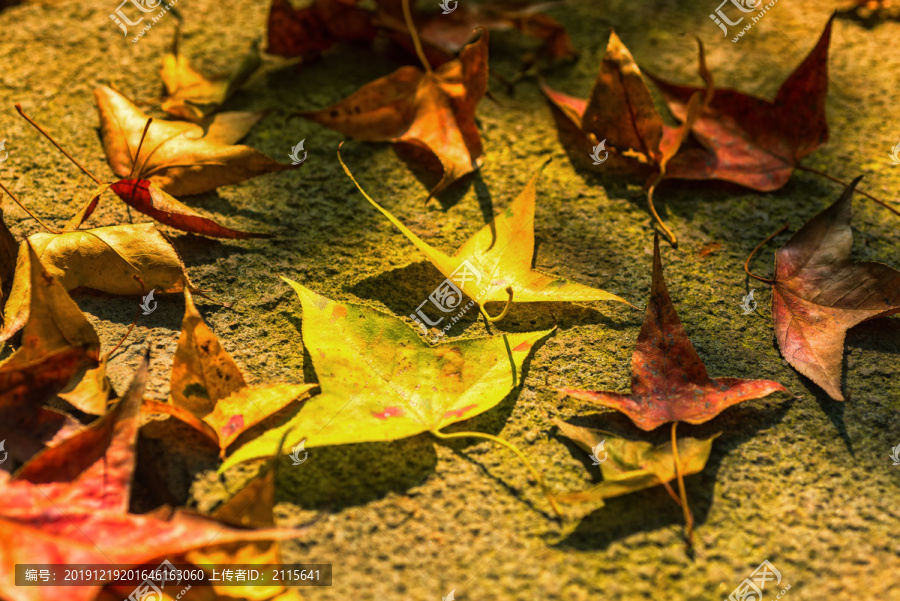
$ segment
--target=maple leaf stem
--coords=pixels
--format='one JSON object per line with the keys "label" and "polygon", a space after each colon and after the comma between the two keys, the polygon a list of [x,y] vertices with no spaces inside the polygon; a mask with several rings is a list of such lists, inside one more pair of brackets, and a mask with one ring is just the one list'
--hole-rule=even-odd
{"label": "maple leaf stem", "polygon": [[[809,172],[820,176],[845,187],[849,186],[850,184],[819,170],[801,165],[797,165],[795,168],[800,170]],[[900,211],[899,211],[885,202],[862,190],[855,188],[855,192],[864,196],[886,208],[896,215],[900,216]]]}
{"label": "maple leaf stem", "polygon": [[410,7],[410,0],[402,0],[402,6],[405,20],[415,48],[416,53],[422,64],[425,70],[429,74],[433,72],[431,67],[426,57],[412,18]]}
{"label": "maple leaf stem", "polygon": [[152,118],[148,118],[141,136],[135,155],[134,159],[132,162],[132,168],[128,178],[133,178],[136,170],[141,149],[145,139],[150,126],[153,120]]}
{"label": "maple leaf stem", "polygon": [[745,272],[751,277],[768,284],[772,285],[775,281],[753,274],[749,269],[749,265],[756,252],[763,246],[775,237],[783,232],[789,227],[789,223],[785,223],[780,229],[770,235],[756,246],[750,254],[745,262],[744,267]]}
{"label": "maple leaf stem", "polygon": [[19,103],[15,103],[15,107],[19,114],[42,134],[61,152],[84,173],[99,185],[103,183],[71,156],[39,125],[24,113]]}
{"label": "maple leaf stem", "polygon": [[694,520],[688,504],[683,478],[680,468],[680,463],[677,445],[676,430],[678,422],[673,422],[671,432],[673,457],[676,477],[678,481],[679,491],[685,522],[685,535],[689,546],[693,546],[693,532]]}
{"label": "maple leaf stem", "polygon": [[513,301],[514,292],[512,286],[507,286],[506,291],[508,295],[507,303],[501,313],[494,317],[489,316],[483,305],[479,305],[479,309],[483,316],[489,323],[493,323],[499,321],[505,317]]}
{"label": "maple leaf stem", "polygon": [[10,191],[0,182],[0,188],[10,196],[18,206],[48,231],[55,234],[62,233],[54,229],[49,226],[36,216]]}
{"label": "maple leaf stem", "polygon": [[443,439],[468,438],[480,438],[491,441],[504,446],[514,452],[539,485],[547,498],[554,512],[558,518],[562,518],[562,514],[558,505],[555,499],[551,494],[542,477],[519,449],[509,442],[501,438],[486,433],[469,431],[464,432],[444,433],[431,429],[431,433],[438,438]]}
{"label": "maple leaf stem", "polygon": [[656,186],[662,178],[663,173],[657,180],[657,181],[652,184],[648,190],[648,204],[651,212],[660,227],[673,246],[677,246],[677,239],[675,235],[666,225],[658,214],[655,208],[653,198],[653,193]]}
{"label": "maple leaf stem", "polygon": [[663,482],[662,484],[676,504],[680,507],[682,506],[681,500],[677,493],[673,490],[669,482]]}

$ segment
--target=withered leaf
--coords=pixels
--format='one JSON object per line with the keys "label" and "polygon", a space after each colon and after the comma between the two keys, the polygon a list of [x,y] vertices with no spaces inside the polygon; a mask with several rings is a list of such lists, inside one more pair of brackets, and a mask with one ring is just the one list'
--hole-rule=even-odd
{"label": "withered leaf", "polygon": [[[565,503],[589,503],[596,507],[603,506],[603,500],[660,485],[665,486],[676,499],[668,483],[676,479],[676,474],[672,443],[668,442],[656,446],[649,442],[628,440],[594,429],[575,426],[558,419],[553,419],[562,434],[571,439],[590,454],[603,441],[604,457],[598,457],[603,481],[587,490],[557,495],[558,500]],[[677,440],[680,472],[684,476],[701,472],[708,460],[715,436],[707,439],[681,438]]]}
{"label": "withered leaf", "polygon": [[[575,162],[590,169],[600,164],[609,169],[647,178],[649,208],[672,243],[677,239],[656,213],[653,198],[654,187],[665,177],[672,176],[667,167],[677,155],[702,107],[712,99],[712,80],[705,66],[703,45],[699,49],[701,74],[707,83],[706,89],[696,91],[686,102],[684,123],[678,127],[667,126],[656,109],[652,96],[635,61],[627,48],[613,31],[610,38],[589,98],[584,100],[563,94],[542,84],[542,89],[549,102],[562,142]],[[606,150],[602,160],[595,159],[599,150]]]}
{"label": "withered leaf", "polygon": [[[730,89],[715,89],[713,100],[702,109],[691,127],[691,132],[709,152],[694,152],[673,160],[668,171],[671,177],[687,179],[715,179],[733,182],[758,191],[772,191],[783,186],[801,160],[827,142],[828,134],[825,106],[828,84],[827,66],[828,50],[834,16],[831,16],[813,50],[784,82],[772,102]],[[677,119],[686,120],[689,97],[703,90],[695,87],[678,85],[650,76],[662,92],[668,106]]]}
{"label": "withered leaf", "polygon": [[[15,564],[51,557],[62,563],[114,563],[130,565],[146,563],[191,551],[241,541],[286,539],[298,536],[298,531],[271,528],[256,530],[239,529],[191,512],[163,507],[151,513],[138,515],[127,512],[134,466],[140,404],[147,370],[146,357],[128,391],[116,407],[88,428],[37,455],[14,475],[14,479],[3,486],[4,502],[0,508],[0,570],[7,574],[13,574]],[[58,598],[58,592],[51,587],[15,587],[13,580],[4,578],[0,584],[0,595],[5,599],[47,601]],[[99,594],[101,586],[69,587],[65,597],[75,601],[90,601]]]}
{"label": "withered leaf", "polygon": [[181,230],[213,237],[236,239],[259,238],[271,238],[271,234],[240,231],[222,226],[211,219],[203,216],[185,205],[147,179],[123,179],[110,185],[110,189],[128,205],[162,223]]}
{"label": "withered leaf", "polygon": [[198,313],[189,291],[185,289],[185,312],[181,333],[172,366],[169,403],[145,402],[144,411],[148,413],[164,413],[169,414],[195,428],[219,446],[222,456],[230,444],[244,432],[295,401],[304,400],[316,384],[292,384],[282,383],[249,386],[237,366]]}
{"label": "withered leaf", "polygon": [[696,424],[710,420],[727,408],[743,401],[764,397],[776,391],[788,391],[784,386],[774,381],[727,378],[710,379],[704,365],[687,336],[673,305],[663,278],[658,239],[655,235],[651,295],[632,359],[632,389],[630,395],[611,392],[597,392],[565,388],[560,390],[575,398],[619,410],[624,413],[640,428],[648,431],[668,422],[679,421]]}
{"label": "withered leaf", "polygon": [[0,408],[18,412],[18,417],[25,419],[36,414],[44,397],[61,389],[82,367],[95,365],[99,357],[100,341],[92,326],[59,282],[46,271],[38,259],[34,248],[26,242],[21,252],[27,259],[32,284],[21,311],[12,320],[8,320],[0,336],[0,340],[7,340],[16,330],[23,329],[21,347],[0,364]]}
{"label": "withered leaf", "polygon": [[[499,31],[516,29],[529,36],[543,41],[543,50],[553,59],[574,58],[577,54],[563,25],[541,11],[561,4],[556,2],[492,2],[481,4],[459,3],[451,14],[438,14],[426,19],[417,19],[416,28],[423,45],[423,49],[430,63],[437,66],[453,59],[457,52],[472,40],[475,30],[480,27],[489,30]],[[379,10],[375,16],[375,23],[386,30],[389,36],[401,44],[411,53],[416,52],[403,17],[401,3],[394,0],[379,0]]]}
{"label": "withered leaf", "polygon": [[371,41],[376,36],[376,30],[371,23],[372,17],[368,11],[355,6],[357,0],[315,0],[309,5],[302,8],[294,8],[288,0],[273,0],[268,17],[268,46],[265,51],[271,54],[290,58],[297,57],[311,58],[317,56],[329,48],[337,41]]}
{"label": "withered leaf", "polygon": [[443,176],[430,193],[436,194],[461,177],[481,166],[483,152],[481,139],[475,121],[475,108],[487,89],[488,63],[488,34],[484,30],[480,37],[462,50],[458,59],[446,63],[434,71],[407,66],[365,85],[349,97],[323,110],[299,113],[304,117],[345,134],[366,141],[385,141],[410,144],[433,153],[443,166]]}
{"label": "withered leaf", "polygon": [[200,121],[213,113],[251,77],[261,65],[258,40],[252,43],[250,50],[232,73],[206,77],[192,68],[188,60],[181,52],[180,39],[181,35],[180,28],[176,28],[171,49],[164,57],[160,73],[165,88],[166,94],[161,106],[164,111],[177,117],[193,121]]}
{"label": "withered leaf", "polygon": [[11,292],[15,267],[17,260],[18,246],[14,237],[6,225],[2,209],[0,207],[0,312],[3,309]]}
{"label": "withered leaf", "polygon": [[850,257],[853,239],[850,223],[852,194],[860,178],[857,178],[832,205],[811,219],[776,254],[772,304],[776,338],[783,355],[792,366],[821,387],[835,400],[845,400],[841,390],[842,358],[846,331],[860,322],[900,311],[900,272],[884,264],[873,262],[853,262]]}
{"label": "withered leaf", "polygon": [[260,175],[292,168],[290,164],[281,164],[249,146],[234,145],[265,114],[259,113],[224,113],[216,115],[206,130],[194,123],[154,120],[150,126],[143,144],[140,157],[135,157],[148,116],[123,95],[109,87],[99,87],[94,92],[99,112],[104,149],[113,171],[120,177],[148,180],[161,190],[176,196],[198,194],[210,191],[221,186],[239,183]]}
{"label": "withered leaf", "polygon": [[21,327],[27,317],[27,302],[32,286],[32,267],[25,247],[30,243],[48,273],[58,281],[66,291],[84,288],[116,295],[145,295],[150,289],[160,293],[179,293],[185,285],[192,286],[181,260],[176,251],[151,222],[142,224],[111,226],[57,234],[41,233],[32,235],[20,248],[14,283],[5,310],[5,325],[0,340],[5,340]]}

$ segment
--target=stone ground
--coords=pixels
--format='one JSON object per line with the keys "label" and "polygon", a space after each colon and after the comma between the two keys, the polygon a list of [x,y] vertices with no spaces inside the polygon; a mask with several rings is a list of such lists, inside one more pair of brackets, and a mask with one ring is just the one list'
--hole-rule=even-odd
{"label": "stone ground", "polygon": [[[667,183],[658,193],[667,220],[682,242],[662,248],[666,277],[677,311],[711,375],[776,379],[792,391],[732,408],[709,424],[678,429],[682,435],[721,432],[706,470],[686,480],[697,522],[695,558],[683,550],[681,512],[660,487],[617,499],[583,518],[560,525],[550,519],[544,498],[509,451],[486,442],[438,443],[428,434],[397,442],[314,449],[303,468],[279,469],[277,519],[286,526],[319,518],[304,537],[284,544],[284,561],[334,564],[334,586],[302,591],[308,601],[438,599],[453,589],[460,600],[723,599],[766,558],[781,572],[788,599],[900,599],[899,471],[887,457],[900,438],[900,323],[897,318],[874,321],[851,330],[846,343],[844,403],[834,402],[782,360],[773,338],[768,289],[753,280],[760,310],[744,317],[738,305],[749,286],[741,265],[752,248],[787,220],[794,230],[838,197],[841,188],[809,173],[796,173],[782,190],[763,195],[725,184]],[[275,109],[244,142],[286,162],[289,148],[305,137],[309,158],[303,168],[188,199],[189,204],[233,227],[277,233],[274,240],[218,241],[168,230],[195,283],[231,308],[199,299],[200,311],[252,382],[312,381],[315,376],[301,341],[299,302],[277,275],[287,276],[331,298],[359,302],[405,317],[443,279],[356,191],[334,158],[341,135],[290,115],[293,111],[323,107],[402,64],[398,54],[345,46],[300,69],[271,67],[228,103],[228,110]],[[511,97],[493,80],[497,103],[483,100],[478,111],[487,153],[481,174],[451,188],[438,202],[423,203],[433,178],[420,180],[387,144],[347,143],[345,159],[367,191],[430,243],[450,252],[507,204],[544,159],[552,157],[538,188],[535,268],[609,290],[643,306],[649,293],[652,227],[639,183],[575,170],[558,143],[554,123],[534,80],[525,80]],[[0,12],[0,133],[10,154],[1,176],[43,218],[61,224],[92,190],[90,182],[15,114],[18,101],[94,172],[111,177],[99,139],[92,88],[110,82],[137,99],[151,99],[159,93],[158,67],[176,21],[168,14],[136,44],[125,41],[109,18],[115,1],[15,5]],[[612,26],[645,69],[680,81],[697,82],[694,33],[703,39],[718,83],[768,98],[814,45],[836,1],[783,0],[735,45],[708,19],[717,2],[575,1],[549,12],[569,28],[581,60],[546,73],[549,85],[573,94],[587,95]],[[458,427],[501,435],[523,449],[557,490],[584,488],[600,476],[582,452],[560,438],[551,416],[638,436],[624,417],[562,397],[554,388],[564,385],[625,391],[641,313],[607,303],[516,305],[497,330],[518,331],[560,327],[532,356],[523,384],[495,409]],[[846,180],[863,173],[865,190],[895,201],[900,172],[886,156],[900,138],[897,90],[900,83],[900,23],[885,23],[870,29],[843,19],[835,23],[830,55],[829,143],[805,163]],[[255,470],[244,466],[220,484],[200,438],[168,423],[149,428],[139,458],[147,467],[136,487],[135,509],[170,499],[212,509]],[[187,53],[206,71],[226,70],[265,27],[268,1],[180,0]],[[118,391],[127,382],[146,340],[154,347],[149,397],[164,400],[184,304],[178,295],[159,299],[159,310],[142,319],[109,368]],[[854,206],[855,259],[899,264],[897,220],[859,196]],[[76,298],[110,349],[131,322],[138,300],[81,295]],[[510,77],[532,43],[511,32],[492,37],[492,69]],[[109,194],[90,222],[94,226],[128,222],[125,207]],[[5,198],[6,219],[17,237],[38,232],[39,226]],[[760,253],[754,269],[770,274],[774,251],[790,234],[783,234]],[[480,321],[467,324],[466,337],[485,332]],[[167,481],[154,483],[146,473],[164,473]]]}

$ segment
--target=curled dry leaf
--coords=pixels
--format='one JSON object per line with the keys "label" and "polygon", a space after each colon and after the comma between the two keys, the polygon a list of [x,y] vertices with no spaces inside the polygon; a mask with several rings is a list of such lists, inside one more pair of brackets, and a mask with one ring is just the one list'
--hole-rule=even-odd
{"label": "curled dry leaf", "polygon": [[108,402],[114,395],[111,383],[107,375],[108,352],[100,357],[98,366],[93,368],[85,369],[80,376],[76,374],[69,383],[67,387],[59,392],[58,396],[85,413],[93,415],[103,415],[106,411]]}
{"label": "curled dry leaf", "polygon": [[365,85],[349,97],[323,110],[298,113],[304,117],[349,136],[366,141],[383,141],[409,144],[435,154],[443,169],[442,178],[430,193],[436,194],[461,177],[481,166],[483,150],[480,136],[475,121],[475,108],[487,89],[488,63],[488,34],[484,30],[480,37],[462,50],[458,59],[447,63],[433,71],[407,66]]}
{"label": "curled dry leaf", "polygon": [[213,113],[251,77],[261,65],[258,40],[253,42],[248,53],[232,73],[219,75],[207,78],[193,68],[186,57],[181,53],[180,40],[180,28],[176,28],[172,45],[168,53],[164,57],[160,73],[167,94],[161,106],[164,111],[177,117],[193,121],[200,121]]}
{"label": "curled dry leaf", "polygon": [[181,230],[213,237],[236,239],[259,238],[271,238],[272,234],[244,232],[225,227],[191,209],[146,179],[124,179],[110,185],[110,189],[128,205],[162,223]]}
{"label": "curled dry leaf", "polygon": [[285,279],[299,295],[302,307],[302,339],[312,359],[322,392],[309,400],[287,422],[238,448],[219,469],[224,470],[238,463],[280,453],[282,444],[293,446],[306,439],[305,447],[395,440],[430,431],[435,432],[446,426],[472,417],[493,408],[521,381],[522,366],[533,346],[552,332],[543,331],[461,340],[430,346],[401,320],[364,306],[340,303],[324,298],[295,282]]}
{"label": "curled dry leaf", "polygon": [[295,401],[305,399],[317,384],[295,384],[279,383],[266,385],[248,386],[240,370],[198,313],[189,291],[185,289],[185,314],[178,346],[173,360],[170,382],[170,397],[168,403],[145,402],[143,412],[169,414],[195,428],[219,446],[222,456],[230,444],[249,429]]}
{"label": "curled dry leaf", "polygon": [[17,261],[18,245],[5,223],[2,208],[0,208],[0,312],[3,309],[11,292],[15,267]]}
{"label": "curled dry leaf", "polygon": [[116,295],[145,295],[150,289],[160,293],[179,293],[186,285],[192,286],[181,260],[174,248],[152,223],[140,224],[112,226],[55,234],[41,233],[32,235],[20,247],[15,279],[5,310],[5,327],[0,336],[0,340],[8,339],[27,319],[28,300],[32,288],[33,272],[26,246],[31,245],[47,272],[57,280],[66,291],[84,288]]}
{"label": "curled dry leaf", "polygon": [[[302,533],[294,530],[269,528],[256,530],[236,528],[191,512],[162,507],[154,512],[140,515],[127,513],[134,468],[136,441],[140,418],[139,409],[149,362],[145,358],[125,396],[111,411],[87,428],[37,455],[14,475],[3,487],[4,502],[0,508],[0,571],[12,575],[15,565],[47,557],[69,564],[109,563],[129,565],[152,563],[197,549],[208,549],[238,541],[275,540],[295,537]],[[11,579],[5,578],[0,583],[0,597],[16,601],[48,601],[59,598],[53,587],[16,587]],[[100,592],[101,586],[80,586],[67,588],[66,597],[74,601],[92,601]]]}
{"label": "curled dry leaf", "polygon": [[792,366],[825,390],[834,400],[845,400],[841,390],[842,358],[846,331],[860,322],[900,311],[900,272],[884,264],[873,262],[853,262],[850,257],[853,239],[850,223],[852,194],[860,178],[856,178],[835,203],[811,219],[776,253],[772,305],[776,338],[783,355]]}
{"label": "curled dry leaf", "polygon": [[[596,507],[603,506],[603,500],[660,485],[665,486],[672,496],[677,499],[668,483],[677,478],[671,441],[657,446],[649,442],[629,440],[611,435],[603,431],[575,426],[558,419],[553,419],[562,434],[571,439],[590,454],[598,444],[605,441],[603,448],[606,456],[598,457],[603,481],[587,490],[558,495],[557,499],[565,503],[588,503]],[[707,439],[681,438],[677,440],[680,474],[684,476],[701,472],[708,460],[715,436]]]}
{"label": "curled dry leaf", "polygon": [[293,166],[279,163],[251,147],[233,144],[243,137],[254,123],[263,117],[264,113],[225,113],[216,115],[206,130],[198,125],[191,123],[160,120],[154,120],[148,130],[139,157],[135,156],[149,117],[123,95],[107,87],[99,87],[94,92],[100,117],[103,145],[111,167],[119,177],[149,180],[159,189],[176,196],[204,193],[225,185],[236,184],[260,175],[291,168]]}
{"label": "curled dry leaf", "polygon": [[[390,220],[429,260],[440,272],[483,310],[484,304],[493,301],[539,302],[616,301],[631,305],[619,296],[565,279],[540,273],[531,269],[534,253],[534,228],[536,187],[540,169],[531,178],[523,190],[502,213],[467,240],[451,257],[425,242],[359,188],[369,202]],[[507,288],[513,289],[511,298]],[[345,171],[352,178],[348,169],[344,166]]]}
{"label": "curled dry leaf", "polygon": [[23,329],[21,347],[0,364],[0,410],[10,410],[25,419],[38,413],[41,399],[63,388],[82,367],[95,365],[99,357],[100,342],[94,329],[60,283],[45,270],[32,246],[27,241],[21,252],[27,259],[31,286],[19,312],[6,323],[0,339],[6,341],[14,332]]}
{"label": "curled dry leaf", "polygon": [[698,424],[708,421],[730,406],[744,401],[763,397],[777,391],[788,391],[781,383],[765,380],[744,380],[733,378],[710,379],[704,364],[696,352],[682,325],[673,305],[664,281],[657,235],[654,239],[654,254],[651,295],[632,359],[632,389],[630,395],[611,392],[597,392],[565,388],[560,390],[575,398],[622,411],[640,428],[647,431],[652,430],[665,423],[676,421]]}
{"label": "curled dry leaf", "polygon": [[678,127],[666,126],[655,106],[653,98],[641,72],[628,49],[613,31],[610,38],[589,98],[585,100],[562,94],[542,84],[542,89],[550,104],[551,110],[557,125],[560,139],[574,161],[583,167],[596,168],[600,149],[606,151],[599,163],[608,168],[647,178],[648,203],[652,213],[671,241],[675,243],[675,236],[665,225],[656,212],[653,200],[654,187],[665,177],[673,175],[667,172],[670,161],[676,157],[703,105],[712,100],[712,80],[706,67],[702,42],[699,47],[701,75],[707,83],[705,90],[698,90],[686,101],[684,123]]}
{"label": "curled dry leaf", "polygon": [[[670,177],[689,179],[714,179],[728,181],[759,191],[776,190],[785,184],[800,160],[826,143],[828,134],[825,106],[828,84],[827,66],[828,50],[834,15],[826,25],[816,45],[807,57],[784,82],[772,102],[730,89],[716,89],[712,101],[702,109],[691,127],[692,132],[707,151],[689,153],[672,161],[669,172]],[[684,121],[688,113],[687,105],[691,96],[703,90],[695,87],[678,85],[650,76],[662,92],[668,106],[677,119]]]}

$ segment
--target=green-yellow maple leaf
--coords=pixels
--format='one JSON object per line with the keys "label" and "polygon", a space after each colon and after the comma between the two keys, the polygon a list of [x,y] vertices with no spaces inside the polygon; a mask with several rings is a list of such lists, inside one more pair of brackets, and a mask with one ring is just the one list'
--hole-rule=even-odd
{"label": "green-yellow maple leaf", "polygon": [[439,438],[470,436],[486,438],[511,448],[533,470],[518,450],[501,439],[482,433],[440,433],[440,429],[492,409],[521,381],[522,365],[536,343],[550,334],[552,330],[451,341],[433,346],[427,344],[402,320],[367,307],[336,302],[323,297],[293,281],[283,278],[299,295],[302,307],[302,338],[317,374],[321,393],[306,401],[298,412],[280,427],[271,430],[237,449],[223,464],[220,471],[244,461],[271,456],[304,441],[307,448],[331,445],[396,440],[429,431]]}
{"label": "green-yellow maple leaf", "polygon": [[369,196],[356,181],[339,155],[339,159],[345,171],[368,201],[390,220],[429,260],[444,276],[455,283],[468,297],[476,302],[487,320],[496,322],[506,314],[506,308],[498,317],[490,318],[484,310],[484,304],[492,301],[505,302],[536,302],[617,301],[631,305],[626,300],[608,292],[535,271],[531,267],[534,254],[534,229],[536,186],[540,170],[535,173],[518,197],[501,213],[465,242],[452,257],[428,244]]}
{"label": "green-yellow maple leaf", "polygon": [[[680,506],[681,501],[668,483],[677,478],[671,441],[657,446],[649,442],[629,440],[611,435],[604,431],[575,426],[558,419],[553,420],[563,434],[595,457],[594,462],[599,463],[603,481],[590,489],[558,495],[556,499],[566,503],[591,503],[602,507],[604,499],[620,496],[662,484]],[[718,434],[707,439],[682,438],[677,440],[679,468],[682,476],[698,473],[703,470],[708,460],[714,440]],[[602,451],[593,452],[599,445]]]}

